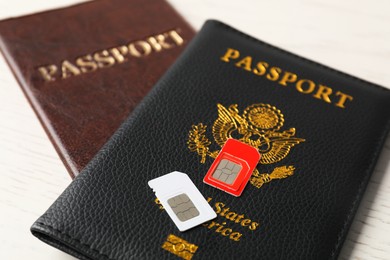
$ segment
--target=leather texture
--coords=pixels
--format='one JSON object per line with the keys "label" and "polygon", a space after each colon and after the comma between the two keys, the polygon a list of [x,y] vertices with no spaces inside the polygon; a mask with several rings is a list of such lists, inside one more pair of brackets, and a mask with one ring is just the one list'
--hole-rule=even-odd
{"label": "leather texture", "polygon": [[[72,178],[78,174],[126,119],[129,114],[174,61],[194,35],[194,31],[170,5],[162,0],[97,0],[61,9],[0,21],[0,48],[60,156],[68,170]],[[74,64],[77,57],[144,39],[174,29],[179,31],[184,40],[184,44],[139,58],[125,55],[128,61],[88,73],[51,82],[47,82],[41,77],[37,68],[44,65],[55,64],[61,71],[61,64],[65,59]]]}
{"label": "leather texture", "polygon": [[[390,106],[390,91],[383,88],[297,56],[255,39],[217,21],[208,21],[175,63],[92,161],[55,202],[32,226],[32,233],[40,239],[79,258],[90,259],[177,259],[176,255],[162,248],[164,241],[172,234],[198,246],[192,259],[336,259],[376,162],[389,129]],[[203,123],[208,126],[208,139],[213,140],[210,132],[214,121],[218,118],[217,103],[227,106],[237,103],[241,114],[247,106],[260,103],[271,104],[281,110],[285,120],[283,129],[296,128],[296,136],[306,140],[291,149],[287,157],[274,165],[259,165],[260,173],[271,172],[276,166],[294,165],[295,173],[288,178],[270,181],[258,189],[249,183],[240,197],[235,197],[203,183],[203,178],[214,160],[208,157],[204,164],[200,163],[200,157],[188,149],[188,134],[194,124]],[[224,203],[224,207],[260,224],[255,230],[229,220],[220,214],[214,221],[243,235],[239,241],[235,241],[205,226],[198,226],[181,234],[168,216],[155,202],[155,195],[146,183],[152,179],[176,170],[187,173],[204,196],[211,199],[210,204],[217,210],[215,203]],[[228,48],[240,49],[243,56],[257,57],[270,63],[354,96],[354,100],[343,109],[296,91],[290,86],[284,87],[229,63],[220,60]]]}

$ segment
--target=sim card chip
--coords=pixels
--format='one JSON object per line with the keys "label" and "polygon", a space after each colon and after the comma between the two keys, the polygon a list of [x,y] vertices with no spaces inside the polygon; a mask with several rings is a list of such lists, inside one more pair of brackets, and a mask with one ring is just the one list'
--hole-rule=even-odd
{"label": "sim card chip", "polygon": [[148,185],[152,188],[160,202],[172,220],[180,231],[184,231],[215,218],[217,215],[191,180],[187,174],[175,171],[149,181]]}
{"label": "sim card chip", "polygon": [[215,171],[212,176],[216,179],[223,182],[228,184],[232,184],[237,177],[238,173],[242,170],[242,166],[226,159],[222,159],[218,165]]}
{"label": "sim card chip", "polygon": [[188,196],[184,193],[180,194],[171,198],[167,201],[170,206],[180,221],[186,221],[195,217],[199,215],[199,212],[193,203]]}

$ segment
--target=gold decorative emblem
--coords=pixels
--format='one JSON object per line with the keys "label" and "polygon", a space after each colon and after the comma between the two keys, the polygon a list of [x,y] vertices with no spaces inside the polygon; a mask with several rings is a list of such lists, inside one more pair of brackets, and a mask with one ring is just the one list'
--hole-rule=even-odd
{"label": "gold decorative emblem", "polygon": [[[215,121],[212,127],[212,133],[216,144],[222,147],[229,138],[233,138],[257,148],[261,156],[259,163],[265,165],[277,163],[285,158],[290,152],[291,148],[300,143],[305,141],[305,139],[295,137],[296,129],[292,128],[283,131],[279,130],[284,126],[284,117],[280,110],[273,106],[261,103],[248,106],[240,116],[237,104],[230,105],[227,109],[222,104],[217,104],[218,112],[218,117]],[[206,135],[206,130],[207,126],[201,123],[192,126],[187,143],[190,151],[195,152],[201,157],[200,163],[205,163],[207,156],[216,158],[220,150],[210,151],[211,142]],[[294,174],[295,166],[285,166],[277,167],[270,173],[261,173],[255,169],[250,180],[251,184],[258,188],[275,179],[281,179],[286,178]]]}
{"label": "gold decorative emblem", "polygon": [[196,245],[191,243],[172,234],[170,234],[165,242],[163,243],[162,248],[182,258],[182,259],[189,260],[191,259],[198,248]]}

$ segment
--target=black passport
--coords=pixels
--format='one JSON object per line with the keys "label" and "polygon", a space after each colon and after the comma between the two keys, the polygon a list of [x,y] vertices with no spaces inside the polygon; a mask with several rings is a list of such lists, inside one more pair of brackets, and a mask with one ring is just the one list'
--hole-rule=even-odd
{"label": "black passport", "polygon": [[[45,242],[82,259],[228,259],[335,259],[338,255],[371,174],[374,168],[390,126],[390,91],[383,88],[287,52],[255,39],[217,21],[208,21],[176,62],[98,154],[49,209],[32,226],[32,233]],[[148,186],[147,181],[173,171],[186,172],[219,216],[215,219],[185,232],[178,230]],[[203,178],[227,138],[234,138],[257,148],[262,156],[242,195],[235,197],[203,183]]]}

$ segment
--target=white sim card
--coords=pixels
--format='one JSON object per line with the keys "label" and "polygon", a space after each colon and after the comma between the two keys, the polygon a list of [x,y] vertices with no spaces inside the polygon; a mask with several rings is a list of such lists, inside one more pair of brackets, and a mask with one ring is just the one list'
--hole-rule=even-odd
{"label": "white sim card", "polygon": [[175,171],[149,181],[148,184],[153,190],[168,214],[180,231],[185,231],[201,224],[217,217],[217,215],[191,180],[186,173]]}

